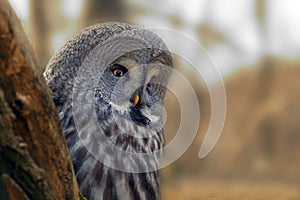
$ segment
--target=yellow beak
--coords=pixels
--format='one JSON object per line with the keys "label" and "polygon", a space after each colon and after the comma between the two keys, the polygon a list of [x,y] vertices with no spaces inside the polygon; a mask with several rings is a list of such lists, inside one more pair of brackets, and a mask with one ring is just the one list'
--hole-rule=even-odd
{"label": "yellow beak", "polygon": [[138,93],[136,93],[133,100],[133,104],[136,106],[137,105],[139,101],[139,97]]}

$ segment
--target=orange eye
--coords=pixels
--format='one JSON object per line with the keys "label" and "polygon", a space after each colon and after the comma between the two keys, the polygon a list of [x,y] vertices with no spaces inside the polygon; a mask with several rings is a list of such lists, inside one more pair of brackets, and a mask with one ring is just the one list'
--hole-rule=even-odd
{"label": "orange eye", "polygon": [[114,75],[118,77],[120,77],[124,75],[124,72],[120,69],[114,69],[113,72]]}
{"label": "orange eye", "polygon": [[121,77],[128,71],[126,67],[123,66],[118,64],[114,64],[111,70],[111,72],[112,72],[114,76],[119,77]]}

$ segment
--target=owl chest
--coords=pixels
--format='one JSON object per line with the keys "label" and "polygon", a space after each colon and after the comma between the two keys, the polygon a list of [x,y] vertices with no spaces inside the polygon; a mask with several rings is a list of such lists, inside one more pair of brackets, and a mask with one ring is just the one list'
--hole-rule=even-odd
{"label": "owl chest", "polygon": [[76,175],[78,180],[81,192],[90,200],[113,199],[153,199],[159,199],[159,185],[158,172],[142,173],[128,173],[119,171],[106,166],[98,162],[96,162],[92,168],[87,169],[85,174],[79,171]]}
{"label": "owl chest", "polygon": [[[157,170],[146,173],[128,173],[117,170],[112,166],[106,165],[97,159],[97,155],[106,160],[114,160],[121,163],[129,169],[135,166],[135,162],[127,159],[122,160],[122,156],[117,153],[108,151],[103,147],[108,145],[101,142],[109,143],[111,146],[133,153],[148,153],[160,148],[163,141],[163,133],[154,134],[150,137],[146,139],[133,134],[134,133],[143,133],[143,129],[138,129],[133,126],[125,126],[126,121],[119,122],[107,120],[101,122],[104,128],[99,132],[94,132],[95,130],[87,126],[81,130],[87,137],[81,138],[79,131],[76,127],[72,118],[64,119],[65,128],[64,126],[67,143],[71,154],[75,174],[82,194],[90,200],[109,199],[159,199],[159,178]],[[148,165],[154,168],[158,166],[157,159],[147,160],[141,157],[140,161],[146,166]],[[89,138],[89,143],[85,144],[82,139]],[[134,132],[129,134],[128,129],[130,129]]]}

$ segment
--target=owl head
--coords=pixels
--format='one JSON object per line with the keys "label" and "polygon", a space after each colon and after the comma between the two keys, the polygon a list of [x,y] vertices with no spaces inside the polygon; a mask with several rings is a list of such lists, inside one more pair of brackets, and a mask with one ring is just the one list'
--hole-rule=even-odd
{"label": "owl head", "polygon": [[145,126],[150,124],[155,121],[159,120],[160,108],[164,101],[166,86],[170,72],[170,67],[173,66],[172,59],[165,44],[160,38],[150,31],[136,26],[118,23],[105,23],[107,24],[96,25],[88,28],[81,33],[70,40],[51,60],[44,74],[51,89],[54,101],[60,112],[62,110],[72,102],[74,95],[74,87],[81,87],[80,94],[88,91],[94,93],[98,106],[102,106],[99,104],[109,105],[117,112],[131,118],[134,123]]}

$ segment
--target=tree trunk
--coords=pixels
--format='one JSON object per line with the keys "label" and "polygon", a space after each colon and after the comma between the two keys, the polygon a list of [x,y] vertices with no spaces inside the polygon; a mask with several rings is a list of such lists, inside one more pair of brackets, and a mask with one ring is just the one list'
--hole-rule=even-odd
{"label": "tree trunk", "polygon": [[52,101],[51,95],[36,61],[19,21],[7,0],[1,0],[0,3],[0,200],[13,199],[17,200],[30,199],[54,199],[71,199],[69,200],[79,199],[79,193],[71,162],[56,109]]}
{"label": "tree trunk", "polygon": [[30,33],[32,40],[33,47],[38,57],[38,61],[39,65],[44,70],[52,54],[52,42],[54,26],[57,22],[53,20],[57,19],[56,18],[51,11],[53,11],[53,7],[57,6],[58,2],[56,1],[30,0],[30,29]]}
{"label": "tree trunk", "polygon": [[126,9],[123,1],[121,0],[89,0],[87,1],[83,1],[83,10],[81,22],[84,28],[85,27],[90,26],[90,25],[103,22],[114,21],[124,21],[126,18]]}
{"label": "tree trunk", "polygon": [[255,3],[255,12],[257,19],[258,24],[259,26],[259,30],[263,44],[263,55],[261,59],[261,68],[259,72],[258,79],[258,84],[255,97],[258,99],[264,99],[267,95],[267,94],[270,89],[272,80],[273,80],[274,69],[274,65],[272,59],[272,58],[268,53],[268,48],[270,44],[267,29],[267,1],[265,0],[256,0]]}

